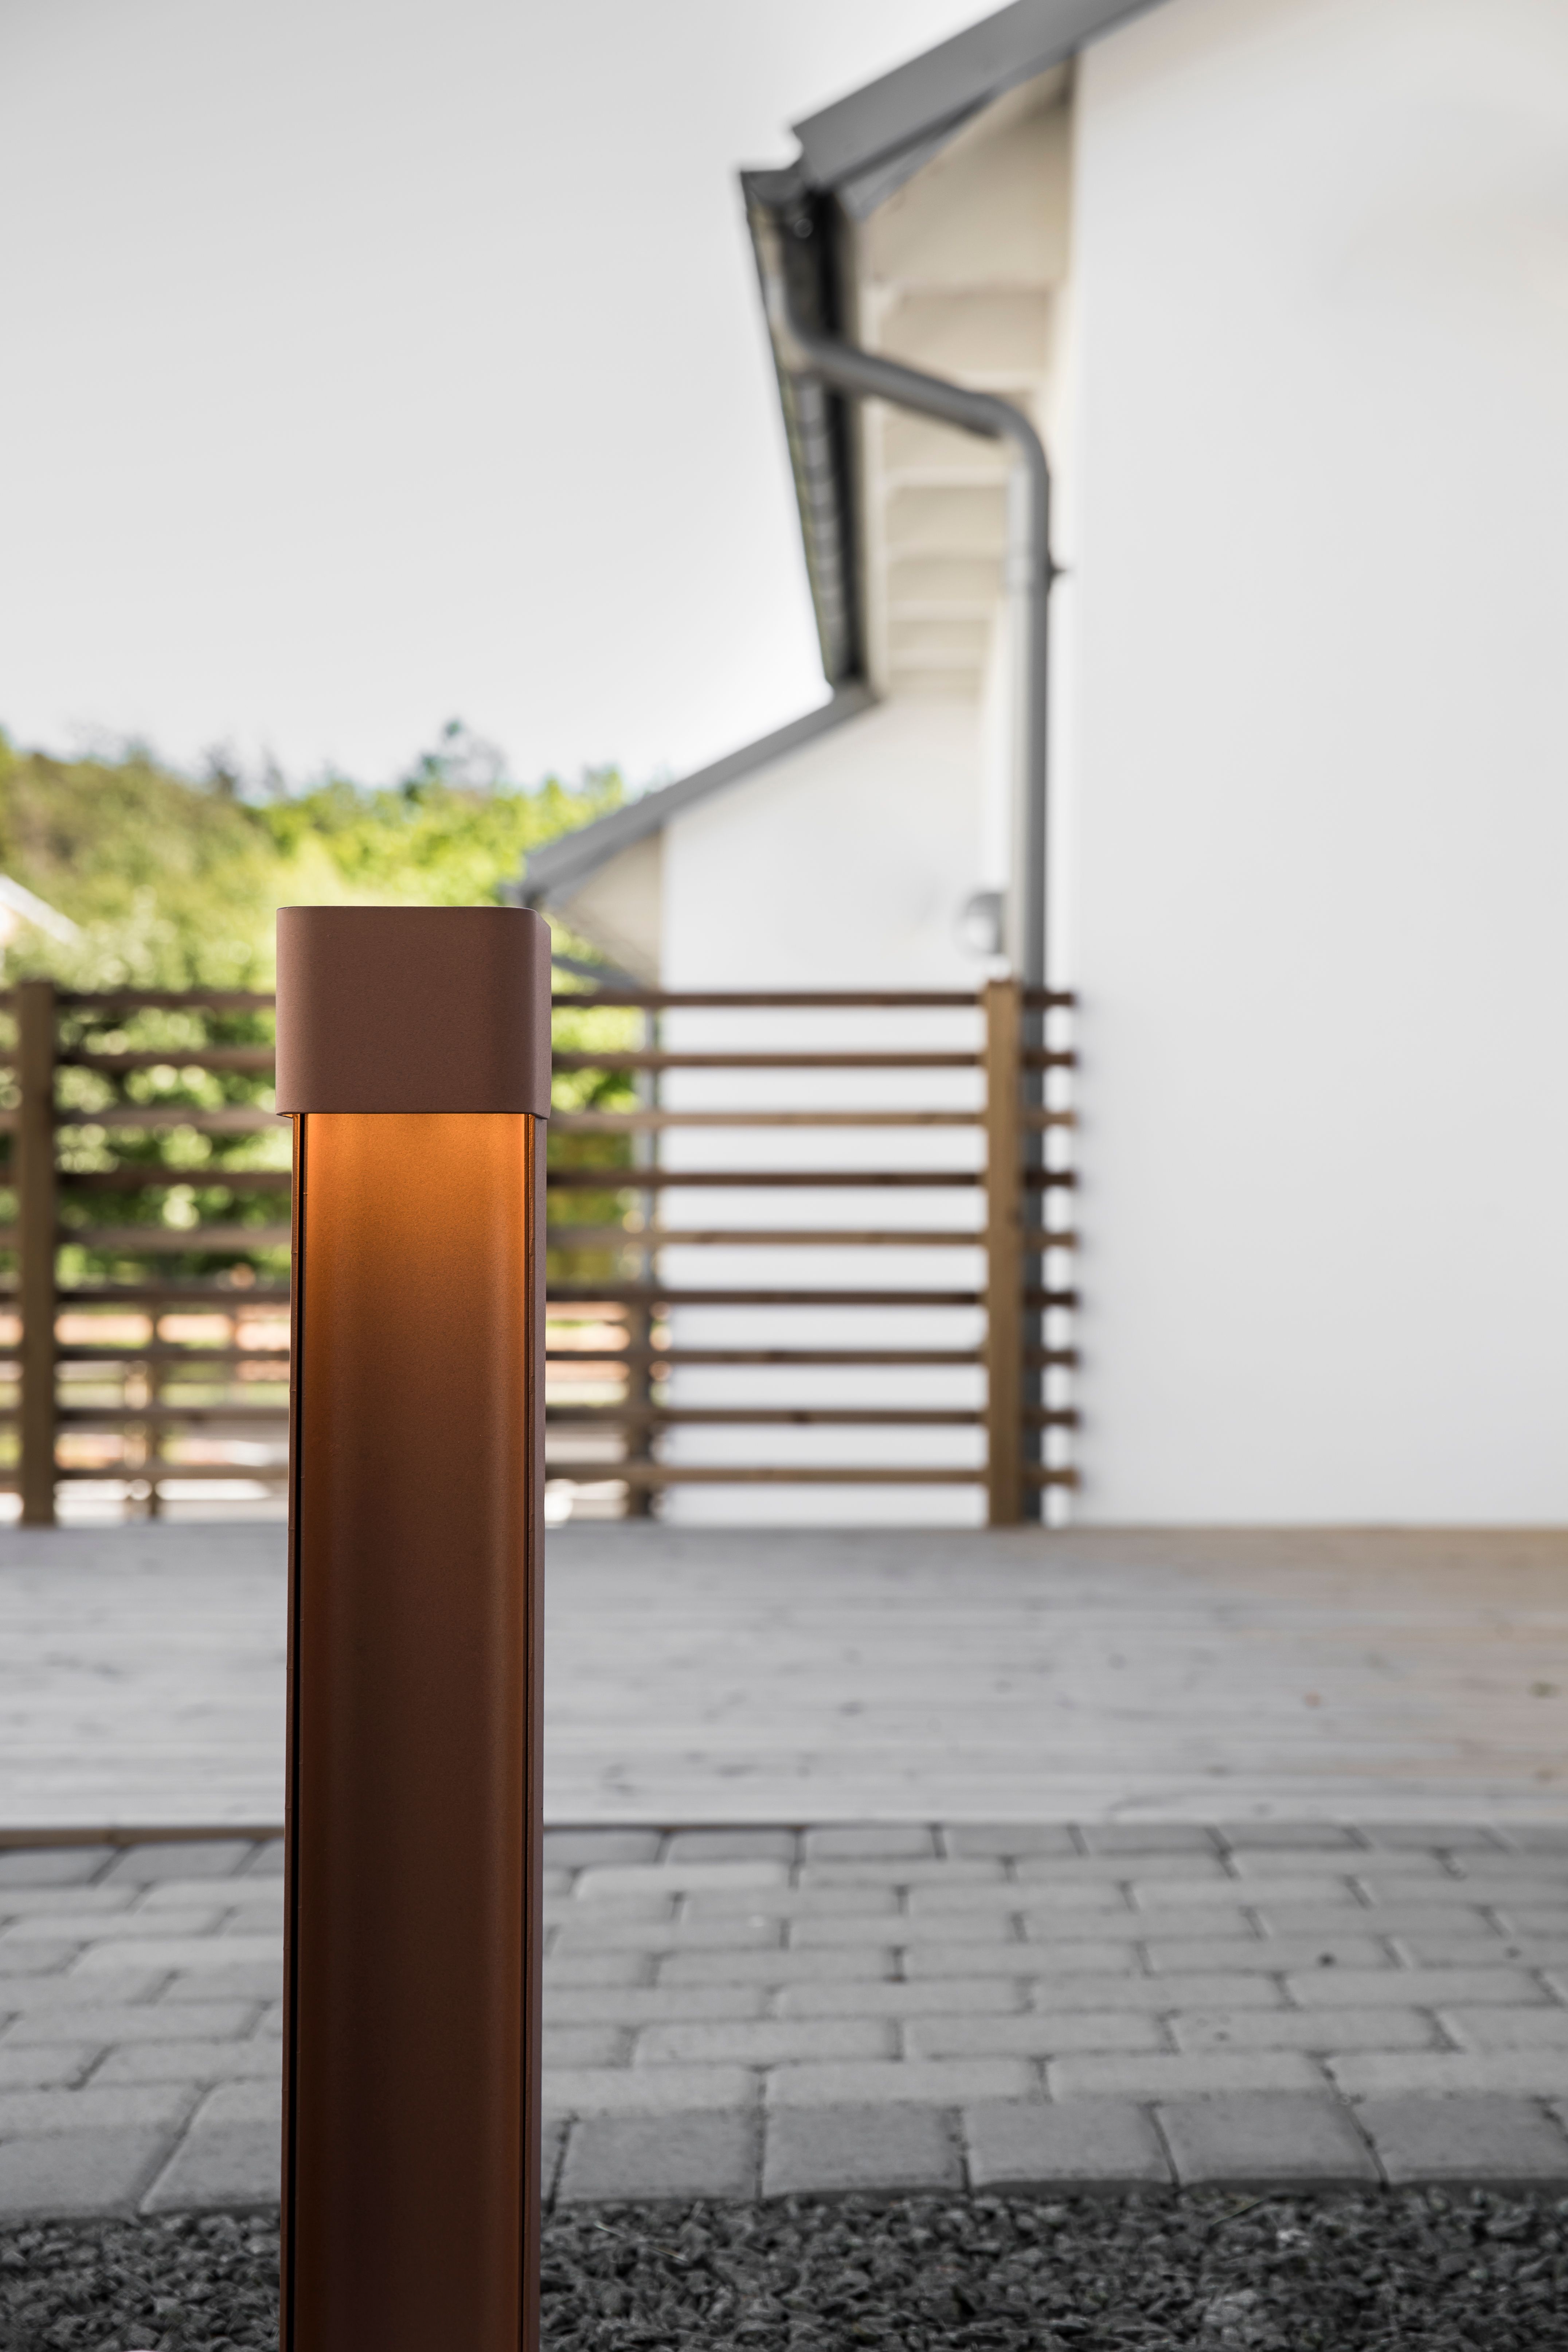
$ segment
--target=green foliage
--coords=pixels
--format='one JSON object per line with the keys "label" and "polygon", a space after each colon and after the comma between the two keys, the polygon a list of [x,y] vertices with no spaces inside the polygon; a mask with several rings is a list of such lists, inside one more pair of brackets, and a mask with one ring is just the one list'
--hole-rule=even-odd
{"label": "green foliage", "polygon": [[615,771],[601,771],[571,786],[554,776],[528,790],[479,773],[474,740],[454,721],[402,782],[374,789],[334,778],[300,794],[247,802],[221,771],[204,785],[161,766],[143,750],[68,761],[16,749],[0,733],[0,868],[80,925],[83,940],[68,947],[24,928],[6,956],[7,977],[47,972],[77,987],[270,988],[273,919],[280,903],[492,904],[532,848],[617,806],[624,790]]}

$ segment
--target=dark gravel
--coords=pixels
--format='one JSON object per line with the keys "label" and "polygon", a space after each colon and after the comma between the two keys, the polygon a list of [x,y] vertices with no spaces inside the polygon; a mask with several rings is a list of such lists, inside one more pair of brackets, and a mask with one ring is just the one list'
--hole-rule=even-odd
{"label": "dark gravel", "polygon": [[[1256,2352],[1562,2352],[1568,2344],[1568,2199],[1410,2191],[1366,2197],[1249,2200],[1215,2192],[1151,2200],[910,2200],[576,2209],[547,2224],[543,2277],[546,2352],[657,2352],[659,2347],[820,2352],[881,2344],[900,2352],[1112,2352],[1232,2347]],[[220,2217],[37,2224],[0,2231],[0,2344],[8,2351],[243,2352],[276,2344],[276,2220]]]}

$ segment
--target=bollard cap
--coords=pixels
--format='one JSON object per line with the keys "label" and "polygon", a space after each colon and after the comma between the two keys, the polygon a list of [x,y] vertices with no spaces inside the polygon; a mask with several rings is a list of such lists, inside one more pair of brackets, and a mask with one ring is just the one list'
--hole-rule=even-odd
{"label": "bollard cap", "polygon": [[280,908],[278,915],[277,1100],[279,1112],[416,1113],[475,1112],[549,1115],[551,1071],[551,967],[549,926],[532,911],[509,908],[415,908],[315,906]]}

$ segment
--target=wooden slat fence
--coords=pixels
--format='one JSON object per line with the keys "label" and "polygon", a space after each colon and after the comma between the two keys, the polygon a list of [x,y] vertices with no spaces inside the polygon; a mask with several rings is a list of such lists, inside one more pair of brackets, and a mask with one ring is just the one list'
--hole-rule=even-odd
{"label": "wooden slat fence", "polygon": [[[994,1526],[1033,1516],[1042,1488],[1071,1486],[1070,1050],[1055,1035],[1069,1003],[997,980],[978,993],[565,991],[556,995],[556,1101],[549,1150],[547,1459],[585,1508],[638,1514],[675,1486],[980,1486]],[[289,1129],[271,1106],[271,998],[240,992],[73,992],[30,981],[0,996],[0,1486],[19,1489],[26,1523],[49,1524],[62,1484],[91,1481],[154,1513],[168,1500],[284,1486],[287,1437]],[[795,1014],[817,1042],[772,1044]],[[775,1253],[812,1253],[803,1279]]]}

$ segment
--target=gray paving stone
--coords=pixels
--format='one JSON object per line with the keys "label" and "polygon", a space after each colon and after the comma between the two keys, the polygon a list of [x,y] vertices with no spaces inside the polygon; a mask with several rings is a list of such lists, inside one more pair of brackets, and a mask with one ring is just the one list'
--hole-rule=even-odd
{"label": "gray paving stone", "polygon": [[1146,1856],[1157,1853],[1215,1853],[1215,1834],[1205,1826],[1185,1823],[1153,1823],[1114,1822],[1102,1824],[1084,1824],[1080,1833],[1089,1854],[1107,1856]]}
{"label": "gray paving stone", "polygon": [[256,1841],[234,1840],[148,1842],[123,1849],[104,1874],[104,1884],[143,1885],[163,1878],[218,1879],[232,1877],[251,1859]]}
{"label": "gray paving stone", "polygon": [[161,1935],[142,1932],[86,1948],[73,1971],[81,1979],[109,1971],[138,1969],[207,1972],[254,1963],[280,1965],[281,1947],[276,1935],[224,1937],[204,1933]]}
{"label": "gray paving stone", "polygon": [[1321,1822],[1256,1822],[1217,1825],[1215,1834],[1223,1843],[1236,1850],[1258,1849],[1351,1851],[1359,1850],[1362,1842],[1356,1831],[1344,1825]]}
{"label": "gray paving stone", "polygon": [[626,2029],[606,2025],[565,2025],[545,2021],[541,2041],[541,2064],[549,2067],[586,2066],[595,2067],[625,2063],[629,2055],[630,2037]]}
{"label": "gray paving stone", "polygon": [[904,1953],[905,1972],[910,1979],[964,1975],[991,1975],[1022,1979],[1050,1969],[1054,1959],[1059,1967],[1083,1971],[1128,1972],[1132,1969],[1137,1948],[1133,1940],[1111,1941],[1097,1937],[1042,1943],[933,1943],[910,1946]]}
{"label": "gray paving stone", "polygon": [[1322,2073],[1309,2056],[1295,2051],[1071,2055],[1047,2062],[1047,2080],[1052,2096],[1066,2099],[1082,2096],[1121,2097],[1142,2101],[1195,2098],[1231,2093],[1321,2093]]}
{"label": "gray paving stone", "polygon": [[[224,2000],[248,2000],[260,2003],[282,1997],[282,1959],[280,1952],[275,1959],[234,1963],[219,1962],[195,1971],[179,1971],[170,1977],[159,1998],[167,2002],[193,2001],[205,2004]],[[83,1982],[102,1981],[83,1976],[79,1980]]]}
{"label": "gray paving stone", "polygon": [[1342,1970],[1370,1971],[1385,1965],[1393,1973],[1394,1963],[1373,1936],[1336,1934],[1331,1936],[1260,1937],[1251,1944],[1241,1939],[1164,1938],[1152,1936],[1144,1946],[1151,1968],[1161,1974],[1210,1970],[1307,1974],[1321,1970],[1325,1976]]}
{"label": "gray paving stone", "polygon": [[240,1907],[261,1913],[280,1930],[286,1896],[286,1885],[279,1876],[255,1880],[248,1876],[232,1882],[169,1878],[132,1891],[133,1909],[131,1916],[137,1921],[153,1915],[183,1908],[230,1916]]}
{"label": "gray paving stone", "polygon": [[[799,1885],[809,1887],[867,1886],[892,1886],[903,1889],[923,1885],[970,1886],[1007,1885],[1009,1866],[1022,1873],[1026,1864],[1010,1865],[996,1858],[972,1857],[963,1859],[889,1861],[874,1859],[826,1861],[800,1865],[797,1875]],[[1054,1866],[1069,1869],[1072,1865],[1064,1862]]]}
{"label": "gray paving stone", "polygon": [[574,1830],[545,1830],[543,1840],[543,1861],[546,1866],[560,1866],[574,1870],[605,1864],[651,1864],[658,1860],[663,1835],[657,1830],[592,1828]]}
{"label": "gray paving stone", "polygon": [[1331,1969],[1310,1969],[1287,1973],[1285,1982],[1290,2000],[1301,2006],[1361,2007],[1409,2006],[1431,2009],[1458,2002],[1495,2004],[1542,2005],[1549,1999],[1540,1983],[1524,1970],[1507,1967],[1371,1969],[1342,1967]]}
{"label": "gray paving stone", "polygon": [[1386,1937],[1406,1933],[1447,1932],[1447,1922],[1471,1933],[1486,1931],[1488,1922],[1478,1909],[1467,1915],[1458,1908],[1427,1906],[1420,1903],[1386,1904],[1363,1909],[1352,1919],[1342,1911],[1310,1906],[1298,1913],[1259,1898],[1253,1907],[1265,1934],[1273,1937],[1310,1935],[1333,1938],[1344,1933],[1347,1925],[1374,1937]]}
{"label": "gray paving stone", "polygon": [[149,2127],[172,2132],[183,2126],[195,2102],[194,2090],[180,2083],[98,2088],[92,2084],[79,2090],[38,2088],[0,2091],[0,2137],[107,2130],[132,2127]]}
{"label": "gray paving stone", "polygon": [[750,1983],[778,1985],[813,1980],[890,1978],[896,1973],[891,1950],[856,1946],[793,1951],[767,1950],[683,1951],[668,1956],[658,1962],[658,1980],[660,1985]]}
{"label": "gray paving stone", "polygon": [[547,1954],[542,1960],[542,1981],[548,1997],[552,1988],[580,1988],[637,1987],[647,1984],[654,1966],[652,1956],[634,1951],[572,1951],[557,1956]]}
{"label": "gray paving stone", "polygon": [[1122,2052],[1160,2050],[1165,2047],[1158,2022],[1151,2016],[1131,2011],[1096,2012],[1085,2011],[993,2017],[925,2017],[910,2021],[905,2031],[905,2048],[910,2058],[939,2059],[963,2056],[1017,2056],[1041,2058],[1086,2051]]}
{"label": "gray paving stone", "polygon": [[546,1866],[541,1872],[541,1886],[542,1894],[546,1898],[570,1892],[574,1873],[556,1866]]}
{"label": "gray paving stone", "polygon": [[728,1863],[697,1860],[675,1861],[655,1864],[607,1864],[582,1871],[575,1881],[574,1894],[586,1906],[609,1895],[657,1895],[662,1896],[700,1891],[736,1891],[788,1885],[790,1867],[782,1862],[755,1859]]}
{"label": "gray paving stone", "polygon": [[1264,1975],[1197,1972],[1156,1977],[1068,1974],[1040,1976],[1026,1987],[1029,2006],[1041,2012],[1122,2009],[1157,2014],[1194,2008],[1274,2011],[1284,2007],[1283,1995],[1272,1979]]}
{"label": "gray paving stone", "polygon": [[781,2017],[883,2016],[896,2018],[948,2013],[1008,2013],[1020,2010],[1020,1994],[1017,1986],[1005,1979],[959,1978],[898,1981],[859,1979],[791,1985],[780,1990],[773,2005]]}
{"label": "gray paving stone", "polygon": [[668,2021],[720,2021],[758,2019],[763,2015],[767,1994],[763,1987],[574,1987],[552,1984],[547,1990],[544,2006],[545,2026],[581,2024],[637,2025]]}
{"label": "gray paving stone", "polygon": [[0,1915],[11,1920],[44,1914],[58,1915],[120,1914],[131,1912],[138,1902],[138,1889],[133,1885],[22,1885],[0,1890]]}
{"label": "gray paving stone", "polygon": [[1123,1921],[1100,1922],[1101,1930],[1125,1934],[1130,1940],[1143,1940],[1156,1936],[1165,1942],[1178,1940],[1211,1943],[1222,1938],[1255,1941],[1259,1934],[1250,1916],[1238,1904],[1206,1906],[1201,1909],[1154,1904],[1142,1915],[1128,1914]]}
{"label": "gray paving stone", "polygon": [[1155,1849],[1132,1858],[1112,1854],[1091,1853],[1070,1858],[1034,1857],[1020,1859],[1014,1866],[1018,1884],[1052,1888],[1073,1883],[1125,1883],[1134,1878],[1144,1884],[1194,1884],[1232,1885],[1236,1883],[1216,1852],[1184,1848],[1174,1850]]}
{"label": "gray paving stone", "polygon": [[899,2056],[896,2029],[891,2021],[875,2018],[816,2019],[672,2023],[648,2026],[637,2036],[636,2063],[732,2063],[761,2066],[806,2060],[889,2059]]}
{"label": "gray paving stone", "polygon": [[943,1827],[942,1837],[943,1850],[951,1856],[961,1859],[1010,1857],[1047,1853],[1068,1855],[1079,1852],[1072,1829],[1066,1824],[961,1824]]}
{"label": "gray paving stone", "polygon": [[[1246,1904],[1252,1905],[1264,1898],[1262,1885],[1256,1881],[1245,1884],[1227,1874],[1219,1879],[1164,1880],[1138,1877],[1131,1885],[1131,1900],[1140,1912],[1178,1908],[1196,1911],[1213,1906],[1216,1910]],[[1348,1879],[1297,1874],[1270,1876],[1267,1883],[1267,1901],[1275,1906],[1308,1906],[1333,1911],[1337,1927],[1339,1912],[1357,1907],[1358,1899]]]}
{"label": "gray paving stone", "polygon": [[797,1838],[795,1830],[787,1828],[694,1828],[675,1832],[670,1838],[667,1857],[670,1862],[759,1860],[792,1863],[796,1858]]}
{"label": "gray paving stone", "polygon": [[1488,1875],[1422,1877],[1417,1892],[1405,1877],[1367,1872],[1360,1880],[1373,1905],[1415,1905],[1431,1913],[1470,1911],[1482,1905],[1491,1907],[1510,1901],[1539,1906],[1547,1893],[1538,1880]]}
{"label": "gray paving stone", "polygon": [[149,2127],[120,2127],[14,2138],[0,2145],[0,2215],[63,2216],[132,2209],[169,2150],[171,2134]]}
{"label": "gray paving stone", "polygon": [[281,2122],[281,2076],[266,2081],[246,2081],[222,2084],[209,2092],[193,2119],[194,2129],[217,2124],[270,2122],[277,2129]]}
{"label": "gray paving stone", "polygon": [[1403,1958],[1411,1965],[1438,1967],[1466,1967],[1512,1964],[1522,1967],[1549,1969],[1568,1964],[1568,1937],[1508,1937],[1493,1927],[1470,1935],[1395,1934],[1391,1939]]}
{"label": "gray paving stone", "polygon": [[555,2194],[567,2137],[572,2126],[566,2119],[560,2117],[544,2117],[541,2126],[541,2174],[542,2198],[546,2206],[552,2202]]}
{"label": "gray paving stone", "polygon": [[[0,1979],[47,1974],[64,1969],[81,1948],[79,1941],[51,1941],[27,1939],[15,1943],[0,1938]],[[5,1986],[0,1983],[0,2007],[5,2003]]]}
{"label": "gray paving stone", "polygon": [[1366,2098],[1356,2107],[1357,2119],[1373,2142],[1384,2172],[1391,2183],[1443,2183],[1508,2188],[1568,2180],[1568,2137],[1531,2098],[1499,2096]]}
{"label": "gray paving stone", "polygon": [[13,2021],[0,2046],[8,2049],[19,2044],[45,2044],[72,2039],[100,2046],[147,2039],[222,2040],[247,2033],[257,2014],[255,2002],[97,2005],[86,2002],[37,2010]]}
{"label": "gray paving stone", "polygon": [[142,2203],[146,2212],[262,2207],[277,2204],[280,2194],[280,2130],[276,2119],[215,2121],[195,2126],[185,2137]]}
{"label": "gray paving stone", "polygon": [[1521,2096],[1568,2095],[1568,2048],[1528,2050],[1389,2053],[1354,2053],[1327,2059],[1328,2071],[1345,2095],[1354,2097],[1405,2095],[1495,2094]]}
{"label": "gray paving stone", "polygon": [[99,2055],[99,2047],[91,2042],[75,2042],[0,2047],[0,2089],[64,2087],[77,2083]]}
{"label": "gray paving stone", "polygon": [[758,2076],[736,2065],[669,2065],[546,2069],[542,2074],[542,2102],[545,2112],[553,2115],[662,2115],[703,2109],[748,2107],[757,2104]]}
{"label": "gray paving stone", "polygon": [[111,1858],[115,1849],[103,1845],[35,1849],[16,1849],[0,1852],[0,1895],[16,1885],[47,1886],[85,1884],[95,1878]]}
{"label": "gray paving stone", "polygon": [[852,1885],[802,1888],[784,1886],[734,1890],[721,1888],[693,1891],[684,1898],[684,1913],[688,1918],[724,1917],[737,1915],[784,1918],[816,1916],[897,1916],[900,1910],[900,1892],[891,1886]]}
{"label": "gray paving stone", "polygon": [[1427,2013],[1416,2009],[1321,2008],[1310,2011],[1288,2010],[1173,2015],[1170,2028],[1180,2049],[1196,2053],[1232,2050],[1294,2049],[1312,2053],[1431,2048],[1439,2043],[1436,2024]]}
{"label": "gray paving stone", "polygon": [[24,1976],[5,1979],[0,1985],[0,2009],[15,2018],[6,2036],[11,2040],[26,2030],[25,2020],[38,2011],[141,2002],[169,1981],[165,1969],[126,1969],[111,1971],[103,1969],[87,1977],[74,1973]]}
{"label": "gray paving stone", "polygon": [[760,2136],[755,2116],[733,2112],[699,2111],[658,2116],[586,2117],[574,2125],[556,2194],[560,2203],[702,2198],[745,2200],[757,2194]]}
{"label": "gray paving stone", "polygon": [[1481,1824],[1457,1824],[1394,1823],[1362,1826],[1362,1834],[1368,1845],[1375,1849],[1423,1848],[1458,1852],[1481,1850],[1504,1851],[1498,1833]]}
{"label": "gray paving stone", "polygon": [[871,1824],[837,1825],[807,1829],[804,1838],[804,1853],[808,1863],[872,1860],[898,1861],[933,1858],[939,1851],[934,1832],[925,1825]]}
{"label": "gray paving stone", "polygon": [[965,2109],[963,2120],[971,2186],[977,2189],[1100,2189],[1107,2192],[1170,2186],[1171,2173],[1166,2155],[1147,2116],[1131,2102],[1086,2099],[1060,2106],[1039,2102],[1009,2101],[980,2104]]}
{"label": "gray paving stone", "polygon": [[1501,1841],[1525,1853],[1568,1854],[1568,1824],[1552,1823],[1537,1825],[1511,1825],[1499,1834]]}
{"label": "gray paving stone", "polygon": [[1266,2189],[1341,2188],[1374,2183],[1379,2176],[1373,2158],[1344,2108],[1335,2099],[1321,2095],[1206,2096],[1159,2105],[1156,2116],[1182,2185]]}
{"label": "gray paving stone", "polygon": [[[10,1923],[0,1938],[0,1947],[10,1948],[36,1939],[68,1939],[74,1948],[89,1946],[113,1948],[106,1957],[116,1964],[123,1949],[135,1953],[148,1942],[212,1937],[226,1916],[221,1908],[143,1912],[109,1916],[39,1914]],[[268,1941],[275,1940],[277,1930],[272,1930]]]}
{"label": "gray paving stone", "polygon": [[866,2192],[894,2193],[958,2189],[963,2184],[962,2158],[954,2122],[937,2109],[917,2105],[773,2110],[765,2118],[763,2196]]}
{"label": "gray paving stone", "polygon": [[552,1957],[623,1950],[665,1953],[700,1949],[778,1948],[784,1943],[783,1925],[773,1920],[741,1916],[679,1921],[610,1916],[595,1920],[583,1919],[555,1929],[551,1948]]}
{"label": "gray paving stone", "polygon": [[110,2051],[93,2074],[93,2087],[124,2084],[184,2082],[207,2084],[227,2080],[250,2079],[270,2080],[279,2076],[281,2061],[279,2041],[270,2038],[261,2041],[178,2041],[147,2040],[123,2044]]}
{"label": "gray paving stone", "polygon": [[1005,1882],[984,1885],[917,1885],[908,1890],[905,1899],[910,1916],[935,1920],[956,1916],[1007,1916],[1022,1912],[1047,1921],[1056,1917],[1074,1919],[1104,1916],[1131,1919],[1135,1917],[1123,1887],[1112,1880],[1074,1878],[1055,1884],[1021,1885]]}
{"label": "gray paving stone", "polygon": [[285,1860],[285,1841],[280,1837],[263,1841],[257,1845],[242,1874],[248,1878],[265,1878],[282,1875]]}
{"label": "gray paving stone", "polygon": [[1568,2049],[1568,2008],[1528,2007],[1524,2008],[1462,2006],[1442,2010],[1438,2015],[1445,2029],[1461,2047],[1478,2051],[1525,2050],[1542,2048]]}
{"label": "gray paving stone", "polygon": [[948,1946],[955,1942],[994,1944],[1014,1941],[1007,1914],[995,1911],[974,1913],[943,1911],[937,1915],[896,1915],[805,1916],[790,1921],[788,1934],[789,1948],[799,1949],[870,1943],[902,1948],[927,1943]]}
{"label": "gray paving stone", "polygon": [[1029,2097],[1039,2093],[1038,2070],[1027,2061],[1013,2058],[783,2064],[773,2069],[766,2077],[766,2098],[769,2108],[920,2103],[933,2106],[956,2107],[973,2101]]}

